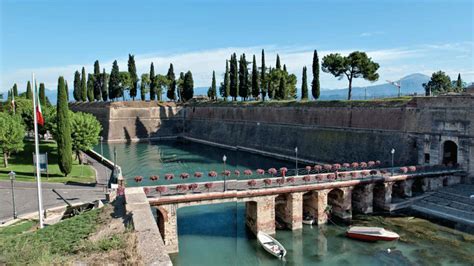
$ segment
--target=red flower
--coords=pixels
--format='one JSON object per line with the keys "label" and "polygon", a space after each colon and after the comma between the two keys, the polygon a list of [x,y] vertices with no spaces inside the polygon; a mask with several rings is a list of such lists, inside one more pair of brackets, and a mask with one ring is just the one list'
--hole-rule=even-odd
{"label": "red flower", "polygon": [[209,177],[217,177],[217,172],[213,171],[210,171],[208,174]]}
{"label": "red flower", "polygon": [[315,165],[314,168],[317,172],[320,172],[321,171],[323,167],[320,165]]}
{"label": "red flower", "polygon": [[235,170],[234,173],[234,175],[239,176],[240,176],[240,171],[239,170]]}
{"label": "red flower", "polygon": [[322,181],[323,179],[323,175],[316,175],[315,177],[317,181]]}
{"label": "red flower", "polygon": [[249,169],[245,170],[244,171],[244,175],[250,176],[251,174],[252,176],[252,171]]}
{"label": "red flower", "polygon": [[310,166],[306,166],[305,169],[306,169],[308,173],[312,170],[312,167]]}
{"label": "red flower", "polygon": [[187,191],[188,187],[189,186],[182,184],[180,184],[176,186],[176,190],[179,192],[183,192]]}
{"label": "red flower", "polygon": [[324,164],[326,165],[323,165],[323,169],[327,171],[331,170],[332,169],[332,165],[328,164]]}
{"label": "red flower", "polygon": [[165,175],[165,180],[170,180],[174,178],[174,174],[168,173],[166,174]]}
{"label": "red flower", "polygon": [[285,175],[288,171],[289,170],[285,167],[281,167],[283,168],[280,168],[280,171],[283,177],[285,177]]}
{"label": "red flower", "polygon": [[151,190],[147,187],[144,187],[143,190],[146,195],[148,195],[150,191]]}
{"label": "red flower", "polygon": [[295,178],[293,177],[288,177],[286,180],[287,183],[294,183],[295,182]]}
{"label": "red flower", "polygon": [[311,179],[312,178],[308,175],[306,175],[303,177],[303,181],[305,182],[309,182]]}
{"label": "red flower", "polygon": [[327,175],[327,178],[330,180],[334,180],[336,178],[335,175],[336,174],[331,173]]}
{"label": "red flower", "polygon": [[339,174],[338,172],[338,177],[341,178],[345,178],[347,175],[347,173],[345,172],[340,172]]}
{"label": "red flower", "polygon": [[207,190],[208,188],[208,192],[212,187],[213,189],[214,184],[212,183],[205,183],[204,185]]}
{"label": "red flower", "polygon": [[266,172],[262,169],[257,169],[256,172],[258,175],[264,175],[265,173]]}
{"label": "red flower", "polygon": [[134,178],[135,182],[141,182],[143,179],[143,177],[141,176],[135,176]]}
{"label": "red flower", "polygon": [[407,173],[408,172],[408,168],[406,167],[400,167],[399,169],[401,173]]}
{"label": "red flower", "polygon": [[198,188],[198,184],[194,183],[192,185],[191,183],[188,187],[190,191],[191,189],[193,191],[197,189]]}
{"label": "red flower", "polygon": [[[277,184],[281,186],[281,185],[285,183],[285,179],[283,178],[280,178],[276,179]],[[271,180],[269,179],[265,179],[268,180],[269,182],[270,183],[265,182],[265,180],[264,181],[266,185],[267,185],[271,184]]]}
{"label": "red flower", "polygon": [[254,179],[250,180],[247,182],[248,186],[252,186],[250,187],[256,186],[257,183],[256,180],[252,180]]}
{"label": "red flower", "polygon": [[150,175],[150,180],[155,181],[157,181],[159,178],[159,176],[155,175],[151,176]]}
{"label": "red flower", "polygon": [[223,175],[228,177],[229,175],[230,177],[231,171],[227,170],[226,170],[222,172]]}
{"label": "red flower", "polygon": [[267,178],[268,179],[265,179],[263,180],[265,184],[265,185],[269,185],[272,184],[272,180]]}
{"label": "red flower", "polygon": [[156,191],[160,193],[160,194],[168,191],[168,188],[164,186],[159,186],[155,188]]}
{"label": "red flower", "polygon": [[180,176],[182,179],[186,179],[189,178],[189,174],[184,172],[185,173],[181,173]]}
{"label": "red flower", "polygon": [[359,167],[359,163],[355,162],[353,162],[352,164],[351,162],[351,167],[354,168],[358,168]]}
{"label": "red flower", "polygon": [[339,164],[333,164],[332,166],[332,170],[335,170],[336,171],[340,169],[341,167],[341,165]]}
{"label": "red flower", "polygon": [[195,172],[194,175],[194,177],[198,178],[202,177],[203,173],[201,172]]}
{"label": "red flower", "polygon": [[273,177],[277,172],[278,171],[274,168],[270,168],[269,170],[268,168],[268,173],[272,175]]}

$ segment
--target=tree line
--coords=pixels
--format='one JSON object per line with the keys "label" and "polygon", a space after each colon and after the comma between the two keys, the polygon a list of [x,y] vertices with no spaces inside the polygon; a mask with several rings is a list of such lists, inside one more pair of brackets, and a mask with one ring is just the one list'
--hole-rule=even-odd
{"label": "tree line", "polygon": [[80,72],[76,71],[74,75],[74,87],[73,92],[74,100],[80,102],[109,101],[114,101],[120,98],[125,99],[125,93],[127,90],[131,99],[134,100],[139,96],[142,101],[146,100],[148,94],[150,101],[162,101],[162,94],[165,89],[168,100],[185,102],[194,97],[194,83],[191,70],[185,73],[181,72],[178,79],[175,75],[173,64],[170,64],[167,75],[155,74],[154,64],[151,62],[149,73],[143,73],[139,78],[137,72],[134,55],[129,54],[127,71],[120,71],[117,61],[114,60],[110,74],[105,71],[105,67],[101,72],[98,59],[94,64],[94,72],[86,75],[84,66]]}

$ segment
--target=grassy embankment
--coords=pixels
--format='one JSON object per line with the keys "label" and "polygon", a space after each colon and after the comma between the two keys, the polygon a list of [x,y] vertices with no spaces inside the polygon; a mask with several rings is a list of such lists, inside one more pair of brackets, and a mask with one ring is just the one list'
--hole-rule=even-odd
{"label": "grassy embankment", "polygon": [[36,222],[26,221],[0,229],[0,264],[21,265],[31,265],[70,264],[76,262],[91,264],[104,264],[108,263],[119,264],[133,264],[139,261],[136,250],[135,235],[123,225],[122,219],[118,218],[112,219],[113,206],[107,205],[100,209],[93,210],[63,221],[54,225],[48,226],[38,231]]}
{"label": "grassy embankment", "polygon": [[[95,183],[95,170],[91,167],[87,165],[79,165],[78,160],[73,161],[72,171],[67,178],[62,174],[57,163],[58,159],[56,143],[52,142],[40,143],[40,152],[43,153],[48,152],[48,163],[49,178],[47,178],[45,173],[42,173],[42,181],[47,182],[57,182],[64,183],[68,182],[79,183]],[[0,154],[0,163],[3,165],[0,168],[0,180],[9,180],[8,172],[13,171],[16,173],[16,180],[21,181],[35,181],[34,168],[33,162],[34,144],[31,142],[25,142],[24,151],[12,155],[8,161],[9,165],[6,169],[3,164],[3,154]]]}

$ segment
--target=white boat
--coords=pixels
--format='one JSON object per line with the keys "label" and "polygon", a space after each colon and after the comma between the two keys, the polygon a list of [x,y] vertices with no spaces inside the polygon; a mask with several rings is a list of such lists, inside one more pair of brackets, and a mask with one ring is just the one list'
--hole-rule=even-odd
{"label": "white boat", "polygon": [[267,234],[260,231],[259,231],[257,235],[257,238],[259,242],[265,250],[274,256],[280,259],[283,259],[287,252],[286,250],[281,243],[280,243],[275,239]]}
{"label": "white boat", "polygon": [[312,225],[316,222],[315,221],[313,218],[309,218],[307,219],[303,219],[302,222],[303,224]]}
{"label": "white boat", "polygon": [[386,230],[384,228],[376,227],[375,227],[353,226],[355,227],[350,227],[346,234],[348,237],[367,241],[375,241],[379,240],[390,241],[395,240],[399,238],[399,236],[397,233]]}

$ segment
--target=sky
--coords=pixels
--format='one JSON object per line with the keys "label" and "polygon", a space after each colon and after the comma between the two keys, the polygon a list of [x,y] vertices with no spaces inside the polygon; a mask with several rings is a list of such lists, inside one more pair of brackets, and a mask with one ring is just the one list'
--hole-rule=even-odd
{"label": "sky", "polygon": [[[313,50],[317,49],[320,58],[330,53],[348,54],[353,51],[365,51],[375,61],[380,64],[378,84],[391,80],[396,80],[413,73],[429,74],[442,69],[454,80],[459,72],[464,80],[470,82],[474,81],[473,47],[474,43],[474,0],[395,0],[351,1],[347,0],[319,1],[212,0],[194,1],[122,1],[72,0],[64,1],[42,0],[0,0],[0,91],[6,91],[17,82],[20,92],[26,90],[26,83],[34,72],[39,82],[44,82],[47,88],[56,89],[59,75],[64,76],[72,88],[73,73],[85,66],[87,72],[92,72],[94,60],[99,60],[100,66],[110,72],[113,60],[118,60],[120,70],[126,70],[128,54],[134,54],[139,74],[148,72],[150,63],[154,62],[155,72],[165,74],[171,62],[177,75],[191,69],[196,87],[210,86],[212,71],[216,71],[218,83],[222,81],[225,64],[231,53],[245,53],[249,60],[255,53],[259,66],[261,49],[265,49],[266,65],[274,65],[277,52],[289,71],[297,76],[299,85],[303,65],[308,67],[310,81]],[[339,80],[326,73],[321,73],[321,88],[326,89],[347,88],[347,80]],[[359,79],[354,82],[354,86],[369,86],[371,82]]]}

